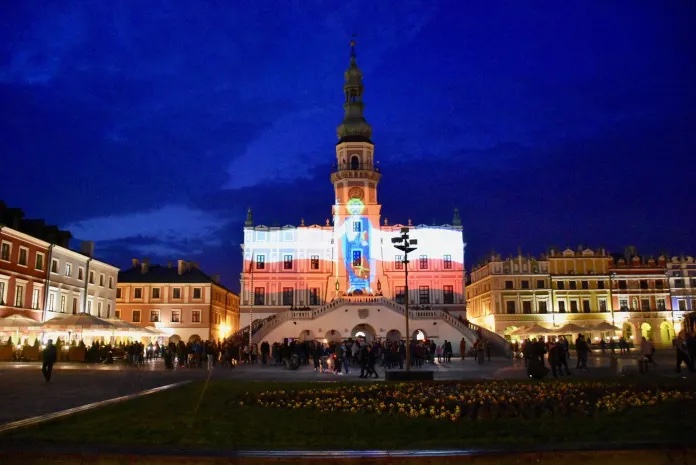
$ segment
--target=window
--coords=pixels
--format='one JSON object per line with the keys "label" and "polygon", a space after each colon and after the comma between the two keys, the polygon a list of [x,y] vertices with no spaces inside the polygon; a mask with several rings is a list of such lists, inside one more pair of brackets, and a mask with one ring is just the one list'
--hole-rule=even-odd
{"label": "window", "polygon": [[176,287],[178,288],[172,288],[172,298],[175,299],[181,299],[181,288]]}
{"label": "window", "polygon": [[565,283],[563,281],[559,281],[558,283],[557,281],[557,289],[560,290],[564,290],[565,288]]}
{"label": "window", "polygon": [[150,313],[150,322],[159,322],[160,320],[160,311],[158,310],[151,310]]}
{"label": "window", "polygon": [[526,300],[522,302],[522,308],[523,314],[531,314],[532,312],[532,302]]}
{"label": "window", "polygon": [[620,280],[618,281],[619,289],[625,290],[626,288],[627,290],[627,281],[625,280]]}
{"label": "window", "polygon": [[108,282],[108,287],[109,289],[113,289],[113,278],[114,277],[110,276]]}
{"label": "window", "polygon": [[92,306],[92,301],[90,300],[88,300],[87,305],[87,313],[90,314],[91,314]]}
{"label": "window", "polygon": [[675,279],[675,287],[678,288],[684,288],[685,286],[685,280],[683,279]]}
{"label": "window", "polygon": [[73,314],[77,314],[78,303],[78,299],[75,297],[73,297],[72,302],[72,312]]}
{"label": "window", "polygon": [[569,281],[569,289],[572,290],[576,290],[577,288],[577,282],[575,281]]}
{"label": "window", "polygon": [[570,309],[571,313],[578,313],[578,301],[574,300],[571,300],[570,303]]}
{"label": "window", "polygon": [[444,255],[443,264],[443,268],[446,269],[452,269],[452,262],[451,255]]}
{"label": "window", "polygon": [[539,302],[538,303],[538,312],[543,314],[547,313],[547,302],[545,301],[541,301]]}
{"label": "window", "polygon": [[524,289],[529,289],[529,281],[527,280],[522,280],[521,283],[521,288]]}
{"label": "window", "polygon": [[181,321],[181,311],[179,310],[172,310],[171,313],[171,322],[174,323],[180,323]]}
{"label": "window", "polygon": [[89,276],[89,282],[90,284],[94,284],[94,272],[92,271],[90,271]]}
{"label": "window", "polygon": [[589,289],[589,281],[584,280],[582,281],[581,282],[581,288],[584,289]]}
{"label": "window", "polygon": [[141,321],[141,311],[139,310],[133,310],[132,315],[132,322],[136,323],[140,323]]}
{"label": "window", "polygon": [[319,256],[317,255],[312,255],[311,258],[311,269],[314,270],[319,270]]}
{"label": "window", "polygon": [[0,305],[5,305],[5,282],[1,281],[0,282]]}
{"label": "window", "polygon": [[103,287],[104,286],[105,278],[104,274],[100,274],[99,285],[99,286]]}
{"label": "window", "polygon": [[19,251],[18,260],[18,264],[22,266],[27,266],[28,262],[28,249],[20,246]]}
{"label": "window", "polygon": [[687,311],[686,300],[682,299],[680,300],[678,300],[678,307],[679,311]]}
{"label": "window", "polygon": [[254,295],[253,297],[254,305],[265,305],[265,288],[263,287],[255,287],[254,290]]}
{"label": "window", "polygon": [[605,312],[607,311],[606,304],[606,300],[602,300],[604,299],[598,301],[599,307],[599,311],[601,312]]}
{"label": "window", "polygon": [[60,309],[61,313],[65,313],[66,311],[66,296],[62,295],[61,294],[60,305]]}
{"label": "window", "polygon": [[160,299],[161,288],[155,287],[151,290],[152,299]]}
{"label": "window", "polygon": [[394,264],[395,269],[403,269],[404,264],[403,261],[403,256],[401,255],[396,255],[395,257]]}
{"label": "window", "polygon": [[102,318],[102,302],[98,302],[97,305],[97,317]]}
{"label": "window", "polygon": [[261,270],[265,269],[265,256],[263,255],[257,255],[256,258],[256,269]]}
{"label": "window", "polygon": [[197,287],[193,289],[193,298],[196,299],[201,299],[202,297],[202,288],[198,287]]}
{"label": "window", "polygon": [[78,270],[78,274],[77,279],[79,280],[83,280],[84,278],[84,269],[81,267],[79,267]]}
{"label": "window", "polygon": [[111,314],[111,304],[109,303],[107,303],[107,309],[106,318],[110,318]]}
{"label": "window", "polygon": [[309,304],[312,305],[320,305],[319,300],[319,288],[310,288],[309,299]]}
{"label": "window", "polygon": [[5,261],[10,261],[11,246],[8,242],[3,242],[1,246],[0,253],[0,258]]}
{"label": "window", "polygon": [[72,272],[72,266],[70,263],[66,263],[65,268],[65,275],[67,276],[71,276]]}
{"label": "window", "polygon": [[120,319],[121,319],[121,310],[117,309],[116,311],[115,309],[115,318]]}
{"label": "window", "polygon": [[201,311],[199,310],[192,310],[192,323],[200,323],[201,321]]}
{"label": "window", "polygon": [[544,280],[537,280],[537,281],[536,285],[537,289],[543,289],[545,287],[545,283]]}
{"label": "window", "polygon": [[428,269],[428,260],[427,255],[420,255],[419,260],[419,268],[422,269]]}
{"label": "window", "polygon": [[590,300],[583,300],[582,307],[583,305],[583,312],[586,313],[590,313],[591,311],[590,304]]}
{"label": "window", "polygon": [[429,286],[419,286],[419,303],[422,304],[429,304],[430,302],[430,290]]}
{"label": "window", "polygon": [[285,256],[284,254],[283,269],[286,270],[292,270],[293,268],[293,259],[292,255],[286,254]]}
{"label": "window", "polygon": [[453,286],[451,285],[444,285],[443,288],[443,304],[454,304],[454,297]]}
{"label": "window", "polygon": [[665,299],[657,299],[656,305],[658,310],[665,310],[666,306],[665,303]]}
{"label": "window", "polygon": [[117,299],[121,299],[122,297],[122,288],[117,288],[116,293],[116,297]]}
{"label": "window", "polygon": [[515,301],[507,301],[506,304],[506,313],[509,314],[515,314],[516,312],[516,308]]}
{"label": "window", "polygon": [[50,311],[54,311],[55,309],[55,294],[51,293],[49,293],[48,298],[48,310]]}
{"label": "window", "polygon": [[648,280],[642,279],[640,281],[640,289],[646,290],[647,288],[648,290]]}
{"label": "window", "polygon": [[566,308],[565,303],[564,301],[560,301],[559,303],[558,301],[558,309],[559,313],[564,313],[566,312]]}
{"label": "window", "polygon": [[54,259],[53,258],[51,265],[51,272],[54,273],[58,273],[58,260]]}
{"label": "window", "polygon": [[353,222],[353,232],[358,232],[358,233],[362,231],[362,224],[359,220]]}
{"label": "window", "polygon": [[355,267],[360,267],[362,264],[362,258],[361,251],[359,250],[353,250],[352,253],[352,266]]}
{"label": "window", "polygon": [[628,311],[629,307],[628,306],[628,300],[626,299],[620,299],[619,302],[619,306],[621,311]]}
{"label": "window", "polygon": [[18,307],[22,307],[23,305],[24,291],[24,287],[20,285],[16,285],[15,302],[15,306]]}
{"label": "window", "polygon": [[655,281],[655,288],[659,290],[665,289],[664,288],[664,284],[662,280],[659,280]]}
{"label": "window", "polygon": [[292,306],[293,304],[293,288],[289,287],[284,287],[282,290],[282,304],[284,305],[288,305]]}
{"label": "window", "polygon": [[39,289],[33,289],[32,294],[32,308],[35,309],[39,309],[40,291]]}
{"label": "window", "polygon": [[514,289],[514,285],[513,281],[509,280],[508,280],[506,281],[505,282],[505,289]]}
{"label": "window", "polygon": [[600,289],[605,289],[605,282],[602,280],[601,280],[597,282],[597,288]]}
{"label": "window", "polygon": [[641,310],[645,311],[649,311],[650,309],[650,300],[648,299],[641,299]]}
{"label": "window", "polygon": [[134,291],[134,298],[137,299],[142,299],[142,288],[135,288]]}
{"label": "window", "polygon": [[399,304],[404,304],[405,302],[405,287],[403,286],[396,286],[395,289],[395,301]]}

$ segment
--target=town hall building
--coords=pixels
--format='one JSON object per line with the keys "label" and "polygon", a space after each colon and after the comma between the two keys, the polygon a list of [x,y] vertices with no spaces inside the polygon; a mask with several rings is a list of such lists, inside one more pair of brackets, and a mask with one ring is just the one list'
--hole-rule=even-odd
{"label": "town hall building", "polygon": [[[344,95],[344,119],[337,129],[336,162],[330,178],[335,192],[331,217],[321,224],[274,227],[256,225],[250,208],[245,224],[243,249],[244,265],[241,280],[240,325],[247,326],[254,321],[253,342],[275,342],[287,339],[334,341],[362,337],[368,340],[405,338],[405,302],[409,304],[410,339],[433,339],[440,345],[445,339],[457,343],[464,337],[470,345],[475,341],[477,328],[465,320],[465,246],[459,214],[455,208],[451,224],[436,226],[405,224],[390,224],[383,218],[378,196],[381,173],[375,159],[375,146],[372,140],[372,129],[364,116],[362,73],[357,64],[354,43],[351,43],[350,66],[345,72]],[[406,228],[411,239],[417,240],[416,249],[408,255],[408,263],[404,263],[404,257],[391,240],[399,237]],[[408,293],[406,289],[405,267],[408,267]],[[503,339],[490,333],[490,339]]]}

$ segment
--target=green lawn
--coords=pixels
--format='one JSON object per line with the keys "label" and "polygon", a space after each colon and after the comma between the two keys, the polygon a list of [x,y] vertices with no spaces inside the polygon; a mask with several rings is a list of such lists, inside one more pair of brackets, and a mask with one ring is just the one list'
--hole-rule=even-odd
{"label": "green lawn", "polygon": [[[0,436],[0,442],[29,441],[36,443],[148,446],[173,446],[204,449],[397,449],[493,447],[515,448],[548,444],[559,445],[587,442],[615,443],[622,441],[638,442],[665,441],[689,443],[694,430],[694,401],[665,402],[655,406],[632,408],[616,414],[600,413],[590,417],[578,414],[568,416],[548,415],[538,418],[510,418],[493,420],[464,418],[454,421],[368,413],[323,412],[312,409],[292,409],[268,408],[239,403],[243,393],[274,390],[335,389],[354,390],[365,384],[272,383],[216,381],[207,384],[199,383],[88,412],[34,427],[9,432]],[[675,381],[678,387],[686,388],[680,381]]]}

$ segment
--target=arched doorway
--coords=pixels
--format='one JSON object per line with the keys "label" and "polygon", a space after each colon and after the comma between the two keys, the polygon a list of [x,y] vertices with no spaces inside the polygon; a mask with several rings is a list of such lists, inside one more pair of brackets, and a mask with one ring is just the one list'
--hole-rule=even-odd
{"label": "arched doorway", "polygon": [[633,339],[634,333],[634,328],[632,324],[628,322],[624,322],[622,326],[622,334],[623,338],[627,341],[631,341]]}
{"label": "arched doorway", "polygon": [[376,336],[376,332],[373,327],[368,324],[362,323],[357,325],[352,329],[351,333],[351,337],[356,338],[364,338],[367,342],[371,342],[375,340]]}
{"label": "arched doorway", "polygon": [[675,332],[673,327],[671,323],[667,321],[663,321],[660,326],[660,339],[663,344],[667,345],[671,343],[675,336]]}
{"label": "arched doorway", "polygon": [[640,327],[641,331],[641,336],[646,338],[647,339],[652,339],[652,327],[649,323],[645,322],[643,323],[642,323]]}
{"label": "arched doorway", "polygon": [[313,332],[310,330],[305,330],[300,333],[298,340],[304,342],[313,340],[314,338]]}
{"label": "arched doorway", "polygon": [[402,339],[402,335],[401,332],[395,329],[391,329],[393,330],[388,331],[386,337],[387,341],[394,342],[400,341]]}
{"label": "arched doorway", "polygon": [[413,339],[411,340],[422,341],[427,339],[427,335],[426,334],[423,330],[419,329],[418,329],[413,332],[411,337]]}
{"label": "arched doorway", "polygon": [[174,344],[178,344],[178,343],[181,339],[180,335],[174,334],[169,337],[169,342],[173,342]]}
{"label": "arched doorway", "polygon": [[201,341],[201,337],[199,335],[195,334],[194,334],[190,336],[188,340],[189,343],[193,343]]}
{"label": "arched doorway", "polygon": [[332,329],[325,334],[325,338],[326,342],[341,342],[342,340],[341,334],[337,331]]}
{"label": "arched doorway", "polygon": [[360,167],[360,160],[358,156],[354,155],[355,156],[352,156],[350,161],[351,169],[352,170],[358,170]]}

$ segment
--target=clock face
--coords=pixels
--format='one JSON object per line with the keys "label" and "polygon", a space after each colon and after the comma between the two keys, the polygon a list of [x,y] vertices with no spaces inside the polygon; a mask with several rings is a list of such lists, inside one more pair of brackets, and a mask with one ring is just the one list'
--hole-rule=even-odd
{"label": "clock face", "polygon": [[364,192],[361,188],[357,187],[354,187],[349,190],[348,194],[351,199],[357,199],[362,200],[364,196]]}

